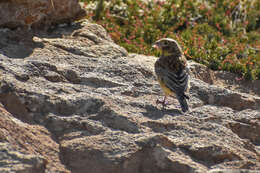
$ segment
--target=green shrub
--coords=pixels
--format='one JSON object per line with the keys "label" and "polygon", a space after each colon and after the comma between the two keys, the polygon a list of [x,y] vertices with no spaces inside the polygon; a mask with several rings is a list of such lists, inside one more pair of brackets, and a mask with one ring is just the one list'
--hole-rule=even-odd
{"label": "green shrub", "polygon": [[[180,43],[187,58],[192,59],[206,65],[214,70],[227,70],[238,74],[247,79],[260,79],[260,1],[242,0],[172,0],[165,1],[160,0],[82,0],[85,4],[87,11],[87,18],[101,24],[108,32],[116,43],[124,47],[130,52],[149,55],[160,55],[157,51],[151,48],[151,44],[162,37],[169,37],[175,39]],[[93,6],[96,8],[87,8]]]}

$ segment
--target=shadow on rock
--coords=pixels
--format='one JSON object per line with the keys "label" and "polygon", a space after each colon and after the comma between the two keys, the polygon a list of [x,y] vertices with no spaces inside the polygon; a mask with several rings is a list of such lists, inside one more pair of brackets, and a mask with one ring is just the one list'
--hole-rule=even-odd
{"label": "shadow on rock", "polygon": [[[80,23],[73,24],[75,25],[68,24],[61,27],[55,26],[51,27],[47,32],[43,30],[33,31],[35,30],[29,30],[25,28],[21,29],[22,28],[18,28],[14,30],[4,29],[0,30],[0,54],[2,54],[9,58],[18,59],[22,59],[28,57],[33,54],[33,53],[36,48],[40,48],[43,49],[46,45],[46,39],[52,38],[53,39],[58,38],[62,38],[67,36],[71,36],[74,31],[78,30],[82,27]],[[34,37],[38,37],[35,40]]]}
{"label": "shadow on rock", "polygon": [[19,29],[15,30],[11,30],[5,29],[7,30],[1,30],[0,33],[0,53],[4,55],[9,58],[18,59],[22,59],[27,57],[31,55],[33,52],[35,48],[44,48],[44,44],[40,42],[35,42],[33,39],[34,33],[26,30]]}
{"label": "shadow on rock", "polygon": [[170,109],[166,107],[167,108],[161,108],[161,109],[155,106],[151,105],[147,105],[146,107],[145,105],[146,112],[141,112],[144,116],[154,120],[159,119],[166,115],[177,116],[182,115],[182,112],[180,110],[176,109]]}

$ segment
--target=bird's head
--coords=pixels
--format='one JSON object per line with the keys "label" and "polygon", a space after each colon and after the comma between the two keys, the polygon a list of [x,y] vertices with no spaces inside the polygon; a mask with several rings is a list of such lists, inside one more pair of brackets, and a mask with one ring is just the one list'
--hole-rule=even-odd
{"label": "bird's head", "polygon": [[179,45],[176,40],[169,38],[163,38],[155,42],[152,46],[154,48],[161,49],[162,51],[163,56],[176,55],[180,55],[182,54],[182,50],[180,46]]}

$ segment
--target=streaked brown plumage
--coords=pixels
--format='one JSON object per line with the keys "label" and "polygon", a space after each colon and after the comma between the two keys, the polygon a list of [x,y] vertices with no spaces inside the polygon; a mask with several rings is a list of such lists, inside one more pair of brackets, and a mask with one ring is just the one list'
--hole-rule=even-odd
{"label": "streaked brown plumage", "polygon": [[168,38],[164,38],[157,41],[153,44],[153,48],[154,47],[162,49],[162,56],[156,61],[155,66],[155,71],[158,80],[162,89],[163,89],[165,96],[163,100],[164,101],[157,100],[157,103],[161,103],[164,107],[166,104],[166,97],[168,96],[172,96],[176,95],[176,97],[178,100],[181,106],[183,112],[185,112],[189,110],[187,99],[189,99],[187,93],[189,89],[189,70],[187,67],[187,61],[179,45],[175,40]]}

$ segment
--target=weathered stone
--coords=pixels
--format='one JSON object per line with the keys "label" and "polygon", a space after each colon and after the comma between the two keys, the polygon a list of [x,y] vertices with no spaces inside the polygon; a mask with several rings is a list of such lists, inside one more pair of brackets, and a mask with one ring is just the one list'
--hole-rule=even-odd
{"label": "weathered stone", "polygon": [[[64,163],[72,170],[79,173],[87,171],[96,173],[107,172],[120,172],[127,173],[136,172],[140,173],[145,172],[170,172],[174,171],[182,173],[189,172],[194,172],[196,169],[198,173],[206,170],[205,167],[196,163],[190,158],[180,151],[176,151],[176,148],[171,147],[175,145],[165,137],[158,135],[149,136],[149,134],[130,135],[124,132],[108,132],[101,135],[79,138],[67,141],[63,141],[61,145],[64,158]],[[76,145],[76,149],[70,150]],[[163,142],[167,139],[167,143]]]}
{"label": "weathered stone", "polygon": [[253,170],[239,169],[211,169],[213,170],[209,170],[208,173],[257,173],[260,171],[258,170]]}
{"label": "weathered stone", "polygon": [[20,119],[15,118],[0,105],[0,140],[4,143],[0,143],[0,163],[0,172],[4,172],[8,173],[17,172],[33,173],[37,172],[41,173],[50,172],[66,172],[66,170],[60,162],[59,157],[59,146],[52,138],[50,133],[44,127],[37,125],[30,125],[19,120]]}
{"label": "weathered stone", "polygon": [[[222,81],[217,73],[208,69],[204,66],[193,62],[189,62],[191,69],[190,112],[183,114],[178,106],[178,101],[174,98],[169,98],[169,105],[164,109],[154,103],[158,97],[163,95],[153,72],[156,57],[133,54],[129,54],[125,49],[115,44],[101,26],[87,21],[70,26],[57,28],[48,34],[42,32],[33,37],[28,33],[25,40],[17,31],[5,30],[0,39],[0,82],[0,101],[5,112],[0,118],[1,139],[9,144],[19,152],[41,156],[48,160],[46,167],[46,172],[84,172],[97,173],[101,172],[128,173],[133,172],[140,173],[201,172],[214,171],[218,169],[224,171],[228,169],[238,171],[260,169],[259,156],[259,125],[260,121],[259,116],[260,100],[259,96],[250,91],[244,92],[240,89],[228,87],[231,83]],[[29,52],[20,55],[20,45]],[[18,35],[12,36],[16,31]]]}
{"label": "weathered stone", "polygon": [[209,84],[213,84],[214,82],[214,72],[205,66],[206,65],[199,64],[193,61],[189,61],[189,67],[191,74],[192,77],[199,79]]}
{"label": "weathered stone", "polygon": [[213,84],[227,89],[244,93],[254,94],[260,96],[260,89],[259,91],[260,85],[260,80],[249,81],[243,78],[237,74],[226,71],[214,71],[209,69],[204,65],[189,61],[190,68],[193,76],[196,78],[201,80],[209,84]]}
{"label": "weathered stone", "polygon": [[85,13],[83,9],[82,10],[77,0],[10,0],[8,1],[0,1],[0,26],[3,27],[13,28],[22,27],[26,27],[30,29],[31,27],[35,27],[39,28],[43,26],[49,27],[51,23],[54,24],[63,22],[70,22],[78,18],[83,16]]}
{"label": "weathered stone", "polygon": [[258,96],[253,96],[249,94],[239,92],[230,90],[214,85],[210,85],[201,81],[197,79],[195,79],[191,81],[191,92],[197,95],[196,97],[200,98],[204,103],[205,104],[224,106],[232,108],[232,109],[240,111],[246,109],[251,109],[260,110],[260,97]]}
{"label": "weathered stone", "polygon": [[243,110],[243,111],[237,113],[235,117],[235,121],[232,121],[228,123],[230,129],[235,133],[242,138],[248,139],[253,143],[257,145],[260,145],[260,122],[259,124],[260,116],[260,112],[258,111],[247,110]]}
{"label": "weathered stone", "polygon": [[3,173],[15,173],[19,172],[30,173],[34,173],[36,172],[41,173],[45,173],[46,167],[45,169],[47,161],[41,156],[32,155],[24,154],[21,153],[16,151],[10,147],[10,144],[6,143],[0,143],[0,168],[0,172]]}

